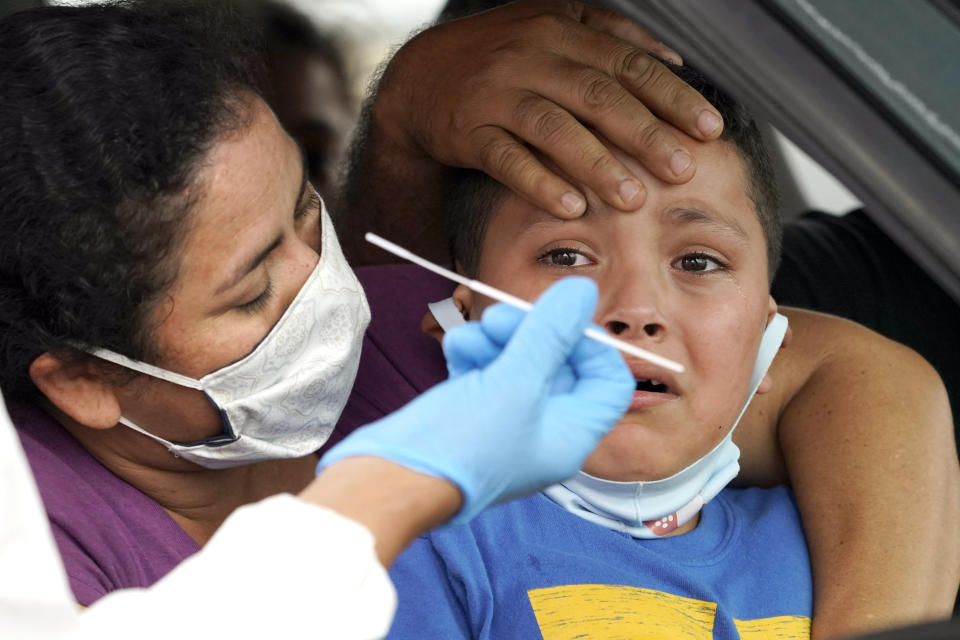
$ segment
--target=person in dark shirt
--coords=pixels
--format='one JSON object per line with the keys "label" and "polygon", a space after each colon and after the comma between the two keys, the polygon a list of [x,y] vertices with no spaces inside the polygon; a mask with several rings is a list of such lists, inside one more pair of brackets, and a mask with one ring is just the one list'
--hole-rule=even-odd
{"label": "person in dark shirt", "polygon": [[[781,304],[825,312],[853,320],[910,347],[925,357],[943,378],[953,408],[960,406],[960,365],[956,356],[960,351],[960,334],[955,330],[960,324],[960,305],[950,296],[878,226],[864,210],[859,209],[841,217],[817,211],[807,212],[784,226],[782,261],[772,286],[773,297]],[[956,409],[954,415],[955,430],[960,434]]]}

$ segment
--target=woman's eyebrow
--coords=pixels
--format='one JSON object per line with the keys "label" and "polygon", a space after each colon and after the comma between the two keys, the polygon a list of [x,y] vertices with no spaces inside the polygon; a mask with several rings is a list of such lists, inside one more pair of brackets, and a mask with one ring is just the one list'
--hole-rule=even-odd
{"label": "woman's eyebrow", "polygon": [[282,235],[278,235],[272,242],[249,261],[234,271],[230,278],[221,284],[215,291],[215,295],[219,294],[233,287],[243,279],[248,274],[258,267],[264,261],[268,255],[282,243]]}
{"label": "woman's eyebrow", "polygon": [[735,236],[739,239],[745,241],[749,241],[749,236],[740,224],[735,220],[717,213],[706,212],[699,209],[687,207],[670,208],[666,213],[671,221],[687,224],[699,224],[712,227],[722,233]]}

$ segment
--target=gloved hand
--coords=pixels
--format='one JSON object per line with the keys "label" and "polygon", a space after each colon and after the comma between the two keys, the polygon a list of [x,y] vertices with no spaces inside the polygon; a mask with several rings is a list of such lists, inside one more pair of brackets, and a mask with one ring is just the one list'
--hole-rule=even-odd
{"label": "gloved hand", "polygon": [[618,351],[583,337],[582,330],[588,324],[596,306],[597,290],[592,280],[568,277],[546,291],[528,314],[500,304],[488,309],[480,323],[470,323],[448,333],[443,342],[452,376],[393,414],[355,431],[322,458],[320,468],[349,456],[368,455],[383,457],[423,473],[446,478],[459,487],[465,503],[454,521],[467,521],[495,502],[526,494],[574,475],[599,441],[625,413],[636,384]]}

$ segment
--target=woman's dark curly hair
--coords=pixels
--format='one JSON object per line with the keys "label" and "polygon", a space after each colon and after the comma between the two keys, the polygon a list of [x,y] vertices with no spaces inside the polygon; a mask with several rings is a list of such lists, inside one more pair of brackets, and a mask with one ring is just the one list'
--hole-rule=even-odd
{"label": "woman's dark curly hair", "polygon": [[8,396],[36,393],[27,373],[31,362],[43,352],[83,358],[70,345],[80,343],[105,347],[141,360],[153,357],[147,317],[175,279],[181,245],[195,197],[195,178],[211,145],[221,136],[247,125],[246,95],[261,93],[259,33],[226,2],[133,0],[81,7],[45,7],[17,13],[0,20],[0,388]]}

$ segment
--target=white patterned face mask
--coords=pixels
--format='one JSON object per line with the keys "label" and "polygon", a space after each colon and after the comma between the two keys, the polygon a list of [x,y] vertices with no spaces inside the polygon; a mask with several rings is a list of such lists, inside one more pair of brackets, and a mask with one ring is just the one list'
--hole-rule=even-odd
{"label": "white patterned face mask", "polygon": [[329,437],[347,400],[357,372],[363,335],[370,319],[370,311],[361,286],[343,256],[325,207],[321,204],[322,246],[319,262],[293,301],[271,330],[248,355],[197,380],[102,349],[88,349],[91,354],[127,368],[183,386],[203,391],[219,413],[223,426],[222,434],[201,441],[183,444],[173,443],[148,432],[122,416],[121,423],[165,445],[174,455],[208,468],[225,468],[269,459],[301,457],[317,450]]}

